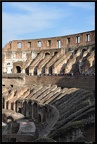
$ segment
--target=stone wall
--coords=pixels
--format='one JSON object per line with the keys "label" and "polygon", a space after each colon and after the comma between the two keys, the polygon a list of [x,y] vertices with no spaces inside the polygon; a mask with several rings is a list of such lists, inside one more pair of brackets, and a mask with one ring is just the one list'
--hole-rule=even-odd
{"label": "stone wall", "polygon": [[5,86],[9,86],[13,85],[13,87],[16,87],[22,85],[31,85],[35,84],[37,85],[41,84],[45,85],[50,84],[52,85],[57,84],[57,86],[64,88],[65,87],[73,87],[86,89],[90,90],[94,90],[95,88],[95,76],[52,76],[54,75],[50,76],[29,76],[22,74],[11,74],[7,75],[3,75],[2,81],[2,85]]}
{"label": "stone wall", "polygon": [[50,84],[52,85],[57,84],[57,86],[65,88],[63,87],[70,87],[68,88],[72,87],[81,88],[90,90],[94,90],[95,88],[95,77],[93,76],[40,76],[42,77],[34,76],[26,76],[26,84],[36,84],[34,83],[38,84],[42,84],[47,85],[45,84]]}
{"label": "stone wall", "polygon": [[4,50],[6,51],[7,50],[15,51],[20,50],[39,50],[48,49],[61,48],[74,47],[78,46],[83,45],[94,43],[95,39],[95,31],[93,30],[94,31],[89,31],[81,33],[74,34],[65,36],[54,37],[46,38],[33,39],[27,40],[15,40],[11,41],[4,46]]}

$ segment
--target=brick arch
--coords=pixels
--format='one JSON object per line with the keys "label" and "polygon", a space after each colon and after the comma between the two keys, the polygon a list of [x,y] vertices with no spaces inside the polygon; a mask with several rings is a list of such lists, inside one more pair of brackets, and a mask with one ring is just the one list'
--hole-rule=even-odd
{"label": "brick arch", "polygon": [[24,63],[21,61],[17,62],[14,62],[13,64],[12,73],[22,73],[22,71],[24,67]]}
{"label": "brick arch", "polygon": [[45,52],[45,56],[50,55],[50,52],[46,51],[48,52]]}

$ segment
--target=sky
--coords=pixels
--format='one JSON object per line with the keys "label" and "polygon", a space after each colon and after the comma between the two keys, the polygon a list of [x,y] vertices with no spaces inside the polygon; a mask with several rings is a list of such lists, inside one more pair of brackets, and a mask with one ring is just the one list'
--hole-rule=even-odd
{"label": "sky", "polygon": [[62,36],[88,31],[95,30],[95,2],[2,2],[2,47],[3,47],[9,42],[13,40],[33,39],[42,38],[54,37],[58,36]]}

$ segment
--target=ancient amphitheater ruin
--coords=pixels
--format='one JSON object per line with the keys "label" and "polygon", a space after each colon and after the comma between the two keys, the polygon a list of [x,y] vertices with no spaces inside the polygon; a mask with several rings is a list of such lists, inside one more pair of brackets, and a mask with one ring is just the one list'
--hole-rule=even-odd
{"label": "ancient amphitheater ruin", "polygon": [[2,142],[62,142],[95,142],[95,30],[81,33],[71,35],[56,37],[45,38],[26,40],[13,40],[6,44],[2,51]]}

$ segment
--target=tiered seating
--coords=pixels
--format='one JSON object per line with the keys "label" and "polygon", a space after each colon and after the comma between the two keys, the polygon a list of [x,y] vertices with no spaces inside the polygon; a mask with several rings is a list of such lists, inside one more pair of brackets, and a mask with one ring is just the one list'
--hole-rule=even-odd
{"label": "tiered seating", "polygon": [[[46,137],[49,133],[50,137],[51,135],[55,136],[57,132],[64,128],[65,132],[67,129],[65,128],[72,128],[72,123],[75,123],[75,126],[79,127],[79,123],[77,122],[81,122],[82,124],[89,123],[94,123],[95,102],[95,98],[92,92],[90,92],[90,91],[78,88],[66,88],[62,89],[56,85],[51,85],[43,86],[42,84],[40,85],[33,85],[28,88],[27,86],[20,88],[21,89],[11,89],[11,91],[9,95],[7,93],[6,102],[9,102],[9,104],[8,108],[17,112],[17,109],[23,107],[22,103],[19,104],[19,102],[26,101],[31,101],[35,100],[39,102],[39,104],[46,105],[44,104],[49,104],[54,107],[53,111],[50,113],[50,117],[48,119],[48,124],[46,124],[45,128],[41,130],[42,134],[41,132],[40,136],[45,135]],[[3,95],[5,95],[6,94],[6,90],[3,90]],[[31,107],[28,108],[31,109]],[[13,98],[12,96],[13,93]]]}
{"label": "tiered seating", "polygon": [[[45,91],[38,97],[38,101],[40,102],[43,101],[41,100],[45,98],[43,97],[47,97],[45,96],[50,93],[50,92],[55,90],[57,87],[57,85],[54,85],[52,86]],[[33,101],[33,96],[32,99]]]}
{"label": "tiered seating", "polygon": [[38,93],[33,94],[33,99],[38,99],[38,97],[44,93],[47,89],[49,89],[51,85],[46,86],[42,87],[39,91],[36,92]]}
{"label": "tiered seating", "polygon": [[[51,132],[51,135],[55,133],[55,131],[57,131],[63,129],[64,126],[64,128],[71,125],[70,124],[75,121],[80,120],[80,122],[82,121],[86,122],[90,122],[91,121],[92,123],[92,119],[90,120],[89,114],[91,114],[91,112],[95,111],[94,102],[94,100],[93,93],[79,89],[79,90],[76,91],[68,95],[67,95],[60,100],[56,103],[53,104],[57,107],[58,111],[59,109],[60,117],[59,119],[53,128]],[[76,124],[77,126],[77,123]],[[72,128],[72,125],[71,126]]]}
{"label": "tiered seating", "polygon": [[31,97],[43,88],[43,85],[40,85],[36,86],[32,89],[34,90],[31,90],[30,94],[26,97],[26,100],[31,99]]}

